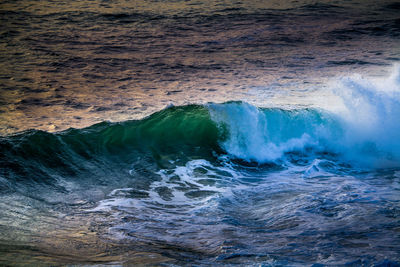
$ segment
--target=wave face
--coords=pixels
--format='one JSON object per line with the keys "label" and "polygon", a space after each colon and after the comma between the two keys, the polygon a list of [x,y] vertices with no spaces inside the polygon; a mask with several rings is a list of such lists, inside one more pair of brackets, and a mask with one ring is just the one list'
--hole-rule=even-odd
{"label": "wave face", "polygon": [[[119,123],[101,123],[85,129],[72,129],[56,134],[33,130],[6,137],[0,137],[0,160],[3,166],[2,171],[3,175],[17,179],[24,177],[28,179],[39,179],[57,174],[78,174],[84,170],[91,171],[91,163],[102,164],[112,163],[116,164],[125,163],[140,155],[148,155],[160,165],[166,157],[177,158],[182,151],[184,155],[210,156],[212,150],[218,150],[218,131],[214,122],[210,120],[207,109],[201,106],[187,106],[183,107],[174,107],[159,112],[141,121],[130,121]],[[36,172],[35,176],[29,175]]]}
{"label": "wave face", "polygon": [[[39,173],[46,177],[52,173],[78,173],[83,169],[88,169],[87,161],[109,161],[120,164],[142,155],[150,156],[160,167],[172,160],[184,161],[194,157],[215,160],[220,154],[249,163],[283,165],[293,160],[328,157],[347,162],[357,166],[370,166],[379,168],[400,165],[400,139],[399,132],[400,104],[397,92],[385,91],[372,93],[370,85],[366,86],[347,79],[345,84],[348,91],[342,92],[347,110],[339,114],[315,109],[284,110],[275,108],[262,109],[243,102],[234,102],[201,106],[194,105],[168,108],[140,121],[130,121],[119,123],[102,123],[81,130],[73,129],[56,134],[33,130],[7,137],[1,137],[1,160],[4,167],[1,172],[10,177],[33,177],[28,173],[37,172],[37,167],[41,166]],[[396,99],[388,95],[393,93]]]}
{"label": "wave face", "polygon": [[[199,265],[252,264],[256,263],[272,265],[351,264],[359,265],[394,264],[400,259],[398,234],[400,171],[400,116],[399,73],[384,81],[366,80],[360,77],[341,79],[334,87],[333,91],[342,104],[339,108],[315,109],[300,109],[258,108],[245,102],[169,107],[141,120],[99,124],[83,129],[70,129],[56,134],[33,130],[0,138],[0,263],[11,264],[17,249],[33,262],[39,262],[44,257],[67,263],[85,264],[110,261],[117,254],[116,262],[127,263],[156,262],[183,265],[189,260]],[[81,256],[83,246],[86,256]]]}

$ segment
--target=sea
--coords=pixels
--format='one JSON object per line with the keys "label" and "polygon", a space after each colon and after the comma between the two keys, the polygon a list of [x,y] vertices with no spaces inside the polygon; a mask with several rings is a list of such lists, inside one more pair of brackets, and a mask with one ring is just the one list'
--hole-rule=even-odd
{"label": "sea", "polygon": [[1,0],[0,5],[0,266],[372,266],[379,267],[400,266],[400,2],[391,0],[99,0]]}

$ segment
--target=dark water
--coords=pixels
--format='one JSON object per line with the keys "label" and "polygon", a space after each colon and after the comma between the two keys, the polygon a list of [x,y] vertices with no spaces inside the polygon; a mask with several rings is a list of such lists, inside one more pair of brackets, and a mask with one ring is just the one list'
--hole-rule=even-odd
{"label": "dark water", "polygon": [[1,1],[0,6],[0,207],[0,265],[23,266],[94,265],[231,266],[398,266],[400,261],[400,74],[399,4],[393,1],[248,1],[244,2],[202,1]]}

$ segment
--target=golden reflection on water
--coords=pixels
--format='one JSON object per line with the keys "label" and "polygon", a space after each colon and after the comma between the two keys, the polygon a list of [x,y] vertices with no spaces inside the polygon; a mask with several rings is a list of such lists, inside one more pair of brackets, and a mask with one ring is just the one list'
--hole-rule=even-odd
{"label": "golden reflection on water", "polygon": [[[347,75],[352,71],[369,72],[374,68],[367,65],[324,67],[328,61],[335,61],[347,58],[369,57],[377,50],[396,52],[392,41],[380,35],[379,42],[360,39],[343,40],[341,45],[320,45],[320,40],[325,33],[345,28],[354,18],[338,19],[334,16],[321,16],[311,20],[308,16],[289,17],[283,16],[274,18],[241,20],[239,16],[229,21],[220,16],[225,8],[241,9],[246,12],[269,9],[287,9],[314,3],[313,1],[238,1],[232,4],[221,1],[119,1],[111,3],[96,1],[25,1],[7,2],[0,4],[0,10],[29,12],[33,17],[27,16],[26,21],[6,21],[5,29],[18,35],[8,43],[0,43],[0,53],[7,59],[0,63],[1,76],[0,103],[0,134],[7,134],[33,128],[54,132],[72,127],[81,128],[103,121],[120,121],[143,118],[169,105],[202,104],[209,102],[246,101],[259,106],[293,107],[298,106],[319,106],[314,101],[316,97],[327,97],[326,81],[336,76]],[[137,14],[155,18],[154,22],[119,23],[119,19],[108,21],[102,15],[107,14]],[[295,45],[291,45],[291,41],[280,41],[282,37],[300,41]],[[215,17],[210,23],[205,18],[213,12]],[[171,16],[161,20],[156,16]],[[173,18],[180,15],[182,20]]]}

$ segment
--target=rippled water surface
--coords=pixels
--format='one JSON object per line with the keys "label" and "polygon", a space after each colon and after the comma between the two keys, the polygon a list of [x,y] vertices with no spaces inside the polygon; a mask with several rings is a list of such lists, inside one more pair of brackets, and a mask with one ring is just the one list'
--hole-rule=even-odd
{"label": "rippled water surface", "polygon": [[399,4],[393,1],[117,1],[1,1],[0,9],[0,265],[23,266],[93,265],[230,266],[398,266],[400,261],[400,54]]}
{"label": "rippled water surface", "polygon": [[356,72],[381,76],[393,62],[399,60],[399,4],[389,1],[290,1],[235,1],[65,1],[3,1],[0,5],[1,57],[1,132],[8,133],[33,128],[53,131],[74,127],[88,126],[105,120],[118,121],[146,116],[171,104],[179,105],[191,103],[223,102],[233,100],[245,100],[261,106],[319,105],[313,98],[326,95],[324,88],[327,79]]}

